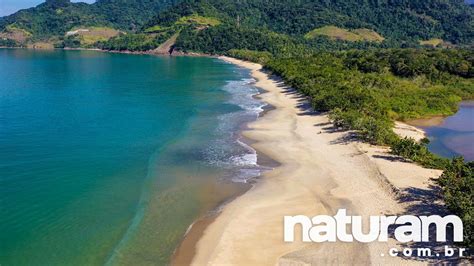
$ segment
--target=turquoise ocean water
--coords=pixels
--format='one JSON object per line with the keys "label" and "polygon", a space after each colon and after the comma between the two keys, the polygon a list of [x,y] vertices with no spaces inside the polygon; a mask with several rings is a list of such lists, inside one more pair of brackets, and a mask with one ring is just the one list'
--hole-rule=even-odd
{"label": "turquoise ocean water", "polygon": [[247,71],[213,58],[160,57],[102,53],[89,51],[41,51],[0,49],[0,265],[124,265],[163,264],[169,261],[170,256],[186,230],[196,217],[204,214],[240,190],[242,181],[259,174],[255,151],[240,141],[238,132],[244,123],[256,119],[263,105],[251,96],[258,93]]}

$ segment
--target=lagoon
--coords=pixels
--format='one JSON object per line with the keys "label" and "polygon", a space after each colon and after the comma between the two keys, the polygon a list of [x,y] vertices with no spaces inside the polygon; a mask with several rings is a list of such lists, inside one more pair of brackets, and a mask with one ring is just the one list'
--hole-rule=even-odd
{"label": "lagoon", "polygon": [[457,113],[451,116],[444,118],[420,119],[415,121],[411,124],[421,127],[425,132],[430,141],[428,148],[434,153],[447,158],[451,158],[455,156],[463,156],[466,161],[474,161],[474,102],[472,101],[461,102]]}

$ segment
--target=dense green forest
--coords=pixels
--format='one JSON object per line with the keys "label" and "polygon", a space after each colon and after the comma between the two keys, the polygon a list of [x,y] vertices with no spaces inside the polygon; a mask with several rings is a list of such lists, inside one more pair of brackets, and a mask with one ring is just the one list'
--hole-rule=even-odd
{"label": "dense green forest", "polygon": [[472,77],[474,69],[474,51],[467,50],[377,49],[379,50],[352,50],[341,52],[322,52],[307,56],[284,58],[276,58],[266,63],[267,68],[284,78],[287,83],[310,97],[314,108],[319,111],[331,112],[336,122],[342,127],[360,130],[365,139],[375,144],[391,144],[394,136],[391,130],[391,120],[404,120],[435,115],[449,115],[455,113],[460,99],[474,99],[474,83]]}
{"label": "dense green forest", "polygon": [[[290,56],[295,51],[303,52],[319,50],[337,50],[400,47],[419,47],[422,40],[440,40],[433,45],[469,45],[473,43],[474,31],[472,22],[474,18],[474,11],[461,1],[446,2],[442,1],[271,1],[254,0],[250,1],[205,0],[201,1],[184,1],[158,14],[144,25],[141,32],[180,32],[175,48],[184,52],[193,51],[208,53],[222,53],[231,49],[244,49],[264,51],[281,54],[285,53]],[[323,36],[312,38],[305,37],[311,30],[332,24],[342,30],[363,29],[372,30],[384,37],[383,42],[357,41],[349,41],[342,36],[336,40]],[[181,19],[196,16],[220,21],[219,25],[210,25],[195,23],[179,23]],[[114,45],[109,45],[109,49],[115,49]]]}
{"label": "dense green forest", "polygon": [[[56,42],[63,40],[66,32],[78,27],[97,26],[107,26],[132,34],[136,33],[147,34],[164,31],[174,33],[185,30],[177,47],[186,50],[207,50],[224,51],[230,48],[239,48],[256,49],[255,41],[246,37],[247,46],[232,40],[232,34],[247,35],[257,33],[259,37],[272,38],[276,35],[284,35],[296,44],[304,43],[312,47],[325,48],[334,44],[337,49],[363,48],[367,46],[398,47],[419,45],[420,41],[439,40],[433,43],[448,45],[468,45],[473,43],[474,31],[474,10],[460,0],[449,1],[439,0],[407,0],[399,1],[387,0],[365,1],[323,0],[319,1],[301,0],[297,1],[285,0],[276,1],[256,0],[154,0],[98,0],[95,4],[72,3],[68,0],[49,0],[34,8],[26,9],[0,19],[0,32],[8,32],[8,26],[28,32],[31,40],[52,40]],[[357,30],[372,31],[383,38],[382,44],[363,42],[352,43],[344,41],[344,36],[335,36],[339,41],[329,41],[322,36],[315,38],[303,38],[308,32],[329,25],[337,29],[352,31]],[[196,20],[192,23],[181,23],[183,18],[188,18],[196,15],[209,20],[216,20],[220,23],[205,24]],[[199,43],[192,45],[194,38],[199,38]],[[213,38],[221,43],[212,43]],[[275,50],[273,46],[265,50]],[[112,50],[115,45],[108,45]]]}
{"label": "dense green forest", "polygon": [[256,0],[248,1],[208,0],[206,1],[191,1],[177,5],[168,11],[168,16],[159,15],[149,22],[149,24],[159,24],[168,23],[175,17],[179,17],[193,13],[198,13],[204,16],[214,16],[235,25],[252,28],[263,28],[280,33],[292,35],[304,35],[314,29],[326,25],[333,25],[345,28],[366,28],[373,29],[383,36],[400,41],[423,40],[434,38],[441,38],[454,43],[472,42],[473,26],[473,11],[462,1],[436,1],[416,0],[394,1],[385,0],[373,1],[345,1],[341,0],[325,1],[312,1],[306,0],[296,1],[286,0],[274,1]]}

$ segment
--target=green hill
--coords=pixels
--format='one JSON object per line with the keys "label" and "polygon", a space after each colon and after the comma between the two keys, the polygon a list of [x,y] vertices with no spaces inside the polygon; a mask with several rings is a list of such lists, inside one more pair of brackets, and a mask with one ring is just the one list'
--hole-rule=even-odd
{"label": "green hill", "polygon": [[36,40],[47,40],[54,37],[60,37],[75,27],[100,26],[106,26],[122,30],[134,31],[139,28],[147,21],[157,14],[162,9],[175,3],[177,1],[169,0],[150,1],[138,0],[98,0],[95,4],[77,3],[71,3],[70,0],[47,0],[46,2],[31,8],[19,11],[9,16],[0,18],[0,32],[5,32],[9,26],[13,26],[17,28],[31,33],[30,37]]}
{"label": "green hill", "polygon": [[[274,1],[257,0],[239,1],[217,0],[183,2],[161,12],[147,23],[147,29],[152,27],[180,33],[175,48],[185,51],[194,51],[210,53],[220,53],[233,49],[245,49],[284,53],[297,50],[312,49],[324,49],[341,50],[353,48],[384,47],[418,47],[421,40],[441,39],[454,45],[472,45],[474,36],[473,22],[474,18],[474,11],[461,1],[430,0],[390,1],[386,0],[372,1],[311,1],[307,0],[295,1],[286,0]],[[214,18],[220,21],[219,25],[213,25],[204,29],[193,27],[176,27],[177,21],[186,16],[198,16]]]}
{"label": "green hill", "polygon": [[[341,0],[327,1],[311,1],[307,0],[295,1],[286,0],[274,1],[256,0],[246,1],[208,0],[206,1],[190,1],[173,8],[167,13],[173,13],[173,16],[183,16],[191,10],[200,14],[206,14],[216,16],[216,14],[234,24],[238,23],[243,27],[261,27],[279,33],[294,35],[304,35],[316,28],[331,25],[347,29],[354,29],[363,28],[372,29],[383,37],[400,41],[414,41],[438,38],[454,43],[467,43],[472,42],[474,31],[473,27],[474,13],[463,1],[425,0],[415,0],[393,1],[386,0],[372,1],[345,1]],[[170,14],[166,17],[159,15],[153,20],[155,25],[164,22],[163,18],[170,19]]]}
{"label": "green hill", "polygon": [[[460,0],[449,1],[441,0],[402,0],[398,1],[384,0],[370,1],[348,0],[318,1],[302,0],[298,1],[284,0],[275,1],[259,0],[233,1],[227,0],[99,0],[95,4],[72,3],[68,0],[49,0],[36,7],[20,11],[14,14],[0,19],[0,31],[4,40],[14,36],[20,36],[23,43],[26,36],[17,31],[13,34],[7,30],[9,26],[30,34],[27,38],[34,40],[61,40],[66,32],[78,27],[107,27],[127,32],[151,35],[144,38],[153,41],[153,46],[159,45],[155,37],[160,41],[179,32],[183,32],[177,41],[183,50],[196,49],[204,51],[221,51],[228,48],[257,48],[251,35],[266,36],[265,39],[290,38],[290,45],[304,45],[329,47],[328,41],[334,40],[347,41],[361,41],[356,44],[335,44],[336,49],[361,48],[379,45],[393,47],[404,45],[415,46],[424,40],[441,39],[448,43],[459,45],[473,44],[474,34],[474,10]],[[331,26],[343,35],[314,34],[305,40],[304,36],[316,29],[326,29]],[[243,38],[243,43],[235,45],[231,32]],[[196,47],[192,47],[190,38],[196,38],[203,42]],[[230,45],[225,45],[226,40],[230,41]],[[267,51],[270,47],[260,47]],[[220,43],[213,44],[210,39]],[[135,38],[127,37],[130,41]],[[367,42],[373,44],[361,44]],[[213,45],[213,49],[207,49]]]}

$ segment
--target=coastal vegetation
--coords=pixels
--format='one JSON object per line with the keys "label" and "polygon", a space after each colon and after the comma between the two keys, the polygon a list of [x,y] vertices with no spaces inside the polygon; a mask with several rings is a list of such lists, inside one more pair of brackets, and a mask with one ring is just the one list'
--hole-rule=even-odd
{"label": "coastal vegetation", "polygon": [[395,120],[405,120],[436,115],[449,115],[455,113],[461,99],[474,99],[474,80],[472,75],[474,54],[472,50],[389,49],[380,50],[355,50],[340,52],[323,52],[304,56],[287,58],[276,55],[271,57],[265,52],[230,50],[228,55],[243,59],[263,63],[268,70],[282,77],[287,84],[308,96],[314,109],[321,112],[328,112],[336,128],[355,131],[361,139],[373,144],[390,146],[393,153],[425,167],[443,169],[444,173],[439,180],[447,206],[454,213],[461,217],[465,225],[465,245],[472,245],[474,206],[474,189],[473,163],[465,163],[461,157],[450,160],[438,156],[430,152],[427,147],[429,141],[425,139],[418,143],[412,139],[399,137],[392,130]]}
{"label": "coastal vegetation", "polygon": [[460,157],[455,158],[448,164],[439,180],[440,185],[443,187],[444,197],[445,202],[450,211],[459,216],[463,220],[465,234],[464,243],[467,246],[472,248],[474,245],[474,179],[474,162],[467,163]]}
{"label": "coastal vegetation", "polygon": [[258,63],[264,65],[269,62],[272,58],[273,57],[271,53],[269,52],[265,52],[248,50],[244,50],[232,49],[227,52],[227,55],[232,57],[237,58],[244,60]]}
{"label": "coastal vegetation", "polygon": [[[313,106],[317,111],[330,112],[333,119],[340,127],[359,130],[363,138],[374,144],[389,144],[393,142],[394,136],[391,130],[393,120],[404,120],[437,115],[449,115],[456,112],[458,103],[463,99],[471,99],[474,95],[473,81],[469,78],[472,74],[472,51],[456,51],[442,50],[438,51],[399,49],[355,51],[316,53],[307,57],[277,58],[269,61],[266,65],[270,70],[284,78],[288,85],[297,88],[302,92],[310,97]],[[442,58],[452,58],[454,66],[447,64]]]}

